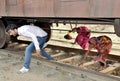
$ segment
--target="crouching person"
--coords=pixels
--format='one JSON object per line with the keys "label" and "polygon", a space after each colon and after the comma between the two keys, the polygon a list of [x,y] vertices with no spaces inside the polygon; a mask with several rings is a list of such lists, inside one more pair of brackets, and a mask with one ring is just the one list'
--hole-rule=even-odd
{"label": "crouching person", "polygon": [[69,34],[72,32],[77,32],[77,35],[73,44],[78,43],[76,44],[80,44],[79,45],[82,49],[87,50],[88,48],[88,41],[90,38],[91,33],[90,29],[89,29],[85,26],[79,26],[81,27],[76,27],[71,30],[71,32],[70,30],[68,34],[63,37],[66,39],[72,39],[71,35]]}
{"label": "crouching person", "polygon": [[106,66],[106,60],[107,56],[110,52],[111,51],[112,43],[111,39],[107,36],[103,35],[104,36],[92,37],[90,38],[88,42],[89,43],[89,47],[83,58],[83,59],[80,63],[79,65],[83,65],[83,64],[85,61],[89,53],[92,49],[96,49],[98,53],[96,57],[93,58],[94,61],[98,61],[101,65]]}
{"label": "crouching person", "polygon": [[42,56],[46,57],[48,60],[55,60],[53,58],[42,49],[45,43],[47,38],[47,34],[44,30],[37,26],[29,25],[24,25],[20,27],[18,27],[14,24],[11,24],[7,26],[6,30],[10,35],[14,36],[19,35],[31,38],[32,40],[32,41],[26,48],[25,52],[24,63],[23,67],[19,70],[19,73],[24,73],[29,71],[30,67],[31,58],[32,54],[33,51],[36,50],[36,53],[39,57],[41,51]]}

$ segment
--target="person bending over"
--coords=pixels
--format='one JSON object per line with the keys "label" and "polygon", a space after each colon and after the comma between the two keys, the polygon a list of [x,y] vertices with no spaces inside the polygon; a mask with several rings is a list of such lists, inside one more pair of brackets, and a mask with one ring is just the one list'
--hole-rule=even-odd
{"label": "person bending over", "polygon": [[29,25],[24,25],[20,27],[18,27],[14,24],[9,24],[6,29],[6,30],[10,35],[14,36],[19,35],[31,38],[32,40],[32,42],[26,47],[25,52],[24,63],[23,67],[19,70],[19,73],[24,73],[29,71],[30,67],[31,58],[32,54],[33,51],[36,50],[36,53],[39,57],[41,51],[42,56],[46,57],[48,60],[55,60],[53,58],[42,49],[46,41],[47,37],[47,33],[41,28],[37,26]]}
{"label": "person bending over", "polygon": [[94,61],[98,61],[101,65],[106,66],[106,59],[108,54],[110,53],[112,45],[112,41],[108,36],[104,35],[96,37],[91,37],[88,42],[89,43],[89,47],[84,56],[82,61],[81,61],[79,65],[83,65],[83,64],[85,61],[89,53],[92,49],[96,49],[98,53],[96,57],[93,58]]}
{"label": "person bending over", "polygon": [[91,35],[90,29],[89,29],[85,26],[79,26],[81,27],[76,27],[71,30],[71,32],[70,30],[68,34],[63,37],[66,39],[72,39],[71,35],[69,34],[72,32],[77,32],[77,35],[73,44],[77,43],[78,44],[85,50],[89,49],[88,48],[88,40],[90,39],[90,35]]}

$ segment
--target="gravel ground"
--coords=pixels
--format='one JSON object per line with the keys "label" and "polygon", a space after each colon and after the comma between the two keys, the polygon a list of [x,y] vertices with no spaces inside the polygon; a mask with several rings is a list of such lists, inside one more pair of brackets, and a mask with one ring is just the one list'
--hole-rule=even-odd
{"label": "gravel ground", "polygon": [[[45,64],[41,63],[38,64],[38,62],[37,64],[38,60],[32,58],[31,66],[30,71],[24,74],[18,74],[18,70],[22,67],[23,63],[23,57],[20,56],[19,53],[20,52],[14,52],[0,49],[0,65],[1,63],[0,70],[0,81],[94,81],[92,80],[88,80],[88,78],[84,79],[86,78],[81,78],[78,76],[74,74],[68,72],[62,71],[64,70],[57,69],[50,67]],[[14,53],[18,53],[18,54],[15,55]]]}

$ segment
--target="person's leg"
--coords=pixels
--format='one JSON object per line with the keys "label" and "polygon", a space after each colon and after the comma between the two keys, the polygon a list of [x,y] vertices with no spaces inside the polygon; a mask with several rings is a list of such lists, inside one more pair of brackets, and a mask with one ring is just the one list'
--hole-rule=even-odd
{"label": "person's leg", "polygon": [[35,49],[34,43],[33,42],[29,44],[26,48],[25,52],[24,65],[25,68],[29,69],[30,64],[31,60],[32,53]]}
{"label": "person's leg", "polygon": [[47,58],[49,60],[54,60],[50,55],[45,52],[43,48],[42,48],[47,38],[47,36],[45,37],[37,37],[38,41],[39,41],[40,47],[41,51],[40,49],[42,56],[43,56]]}
{"label": "person's leg", "polygon": [[48,60],[55,60],[53,58],[42,49],[41,48],[41,52],[42,56],[46,57]]}

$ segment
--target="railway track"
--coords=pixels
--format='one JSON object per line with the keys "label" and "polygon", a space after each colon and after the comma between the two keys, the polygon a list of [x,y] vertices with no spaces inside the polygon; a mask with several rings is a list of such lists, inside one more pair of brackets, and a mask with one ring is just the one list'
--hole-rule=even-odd
{"label": "railway track", "polygon": [[[42,56],[38,58],[35,53],[33,53],[33,57],[37,59],[39,59],[44,62],[48,65],[52,66],[53,68],[62,69],[63,69],[69,72],[75,73],[75,74],[80,76],[81,77],[86,77],[86,76],[92,79],[91,81],[115,81],[120,81],[120,56],[115,55],[111,54],[109,55],[108,60],[108,65],[105,67],[100,66],[100,64],[96,62],[92,61],[92,57],[97,53],[92,51],[87,59],[86,64],[85,62],[83,66],[78,66],[78,65],[80,62],[82,57],[85,52],[86,51],[74,48],[70,48],[61,46],[50,45],[50,43],[45,49],[51,56],[55,58],[55,61],[51,62],[47,60],[46,61],[44,57],[42,57]],[[4,50],[14,51],[16,52],[17,51],[21,52],[21,55],[24,55],[24,50],[27,45],[27,44],[12,43]],[[101,79],[101,78],[105,78],[102,80]]]}

